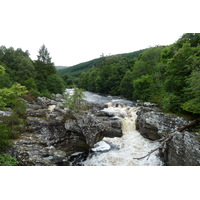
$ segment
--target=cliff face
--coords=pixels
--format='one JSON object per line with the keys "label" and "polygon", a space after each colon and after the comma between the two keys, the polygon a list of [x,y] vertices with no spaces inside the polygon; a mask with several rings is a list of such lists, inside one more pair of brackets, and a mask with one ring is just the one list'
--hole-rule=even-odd
{"label": "cliff face", "polygon": [[199,138],[200,134],[199,133],[184,131],[180,132],[176,130],[183,125],[188,123],[189,121],[181,117],[178,117],[170,114],[166,114],[162,112],[157,108],[141,107],[138,113],[138,117],[136,122],[136,126],[140,133],[146,138],[152,140],[156,140],[168,135],[170,133],[175,133],[174,135],[167,145],[166,151],[164,153],[163,158],[166,165],[175,166],[195,166],[200,165],[200,142]]}
{"label": "cliff face", "polygon": [[99,110],[103,109],[102,105],[88,103],[88,109],[81,114],[76,114],[70,117],[67,117],[67,112],[62,108],[63,96],[56,96],[58,97],[54,100],[39,97],[35,103],[28,104],[27,115],[27,131],[21,134],[18,139],[14,140],[14,144],[9,151],[11,155],[17,158],[21,165],[27,165],[31,166],[38,165],[46,166],[55,165],[70,165],[68,159],[70,155],[76,152],[88,152],[93,147],[95,143],[101,140],[104,136],[113,137],[122,136],[121,127],[121,122],[117,119]]}

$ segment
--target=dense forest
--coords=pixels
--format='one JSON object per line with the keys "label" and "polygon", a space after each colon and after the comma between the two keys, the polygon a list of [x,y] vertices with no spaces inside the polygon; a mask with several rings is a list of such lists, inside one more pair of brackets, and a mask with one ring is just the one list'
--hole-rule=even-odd
{"label": "dense forest", "polygon": [[[102,61],[104,58],[104,54],[103,54],[99,57],[101,58],[98,58],[85,62],[72,66],[64,68],[65,69],[59,69],[58,71],[61,76],[62,76],[65,81],[65,82],[68,86],[76,84],[77,82],[78,77],[84,72],[86,72],[92,68],[94,67],[98,67],[102,62]],[[138,57],[141,52],[145,50],[139,50],[134,52],[121,54],[115,55],[117,56],[125,58],[130,60],[134,58]]]}
{"label": "dense forest", "polygon": [[10,88],[13,84],[18,83],[26,87],[32,94],[40,96],[49,96],[53,93],[61,93],[64,91],[65,87],[63,80],[57,72],[53,62],[51,62],[51,58],[47,48],[43,45],[39,50],[38,55],[38,59],[34,61],[31,59],[28,51],[22,51],[22,49],[16,49],[15,51],[13,47],[7,48],[4,46],[0,46],[0,65],[5,69],[5,73],[0,76],[0,88],[8,87],[6,88]]}
{"label": "dense forest", "polygon": [[[22,49],[7,48],[4,46],[0,46],[0,109],[3,114],[4,115],[0,115],[0,165],[13,165],[18,164],[16,160],[7,154],[4,154],[5,149],[13,143],[9,139],[17,137],[18,133],[23,132],[24,130],[25,120],[26,104],[24,100],[32,100],[38,96],[42,96],[51,97],[51,94],[63,93],[65,89],[65,84],[63,80],[57,72],[53,62],[51,62],[51,58],[47,49],[44,45],[39,49],[38,59],[34,61],[29,57],[29,51],[22,51]],[[6,118],[4,112],[9,112],[12,108],[12,115]]]}
{"label": "dense forest", "polygon": [[140,52],[139,56],[132,58],[125,57],[120,55],[102,57],[96,65],[92,67],[87,71],[82,72],[77,81],[78,87],[94,92],[105,94],[118,95],[125,97],[131,100],[141,100],[153,102],[157,104],[165,110],[175,113],[193,115],[200,115],[200,33],[189,33],[185,34],[173,44],[165,47],[163,46],[158,46],[146,49]]}
{"label": "dense forest", "polygon": [[[79,77],[81,73],[87,71],[91,68],[97,66],[101,63],[101,61],[104,56],[103,52],[99,59],[98,58],[85,62],[72,66],[64,68],[65,69],[59,69],[58,71],[60,75],[65,76],[63,75],[68,75],[74,77]],[[130,59],[137,57],[143,50],[139,50],[134,52],[121,54],[115,55],[118,56],[119,56]],[[58,68],[60,68],[59,65]]]}

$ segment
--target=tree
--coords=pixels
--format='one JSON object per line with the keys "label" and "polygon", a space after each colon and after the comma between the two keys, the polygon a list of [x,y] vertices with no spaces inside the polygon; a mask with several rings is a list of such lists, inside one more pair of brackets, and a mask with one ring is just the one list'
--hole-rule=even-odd
{"label": "tree", "polygon": [[0,65],[0,75],[3,75],[5,72],[5,68],[4,67]]}
{"label": "tree", "polygon": [[16,81],[22,83],[30,78],[35,78],[35,69],[33,64],[31,60],[28,58],[20,56],[18,59],[18,68],[15,74],[16,78],[15,79]]}
{"label": "tree", "polygon": [[50,65],[48,64],[53,64],[51,61],[50,53],[48,51],[44,44],[43,44],[39,50],[39,55],[36,57],[38,57],[38,61],[40,61],[44,63],[45,64]]}
{"label": "tree", "polygon": [[141,77],[135,80],[133,80],[133,84],[134,90],[133,97],[134,99],[138,99],[145,100],[145,101],[149,100],[152,95],[152,90],[151,86],[152,82],[152,77],[149,75],[142,75]]}
{"label": "tree", "polygon": [[[17,133],[18,133],[14,123],[17,121],[17,122],[21,123],[20,118],[25,113],[25,109],[24,102],[22,102],[20,97],[24,95],[27,91],[25,87],[20,85],[21,84],[17,83],[10,88],[6,88],[0,89],[0,108],[3,109],[7,106],[12,106],[13,109],[12,116],[7,119],[8,121],[5,121],[5,117],[1,119],[5,123],[0,123],[0,162],[0,166],[17,165],[18,163],[15,158],[13,158],[7,154],[1,154],[8,146],[12,145],[12,143],[10,140],[11,138],[15,138]],[[5,69],[1,66],[0,67],[0,76],[1,76],[5,73]],[[19,124],[17,124],[18,128],[21,127]],[[9,119],[11,123],[11,124],[8,123]]]}
{"label": "tree", "polygon": [[180,45],[180,46],[175,43],[169,47],[168,46],[164,52],[164,57],[162,57],[162,62],[166,65],[164,75],[165,76],[164,83],[164,88],[165,94],[163,97],[163,107],[166,108],[171,111],[176,112],[182,112],[182,108],[184,108],[180,106],[185,102],[191,98],[191,96],[188,97],[188,93],[185,92],[185,88],[188,86],[187,79],[191,74],[193,70],[199,66],[200,66],[199,51],[200,53],[200,46],[196,47],[191,47],[191,46],[190,42],[186,41],[186,42]]}
{"label": "tree", "polygon": [[64,106],[68,109],[68,113],[70,116],[70,118],[73,114],[78,113],[80,114],[81,110],[85,109],[85,105],[84,94],[82,89],[75,88],[74,91],[75,92],[71,95],[67,93],[66,95],[65,93],[65,99]]}
{"label": "tree", "polygon": [[62,77],[64,81],[66,86],[70,86],[74,85],[74,78],[71,76],[67,74],[66,74]]}
{"label": "tree", "polygon": [[14,84],[11,88],[6,88],[0,89],[0,108],[3,107],[10,105],[18,98],[26,94],[27,92],[26,87],[24,86],[22,86],[18,83]]}
{"label": "tree", "polygon": [[134,90],[132,82],[133,82],[132,72],[130,70],[128,71],[127,72],[123,78],[120,83],[120,94],[125,97],[129,99],[132,99],[132,95]]}
{"label": "tree", "polygon": [[55,64],[51,62],[51,58],[49,53],[45,45],[42,45],[42,46],[39,50],[38,60],[34,62],[36,74],[35,78],[35,82],[39,91],[42,96],[46,96],[49,97],[52,95],[49,93],[61,93],[63,92],[65,88],[63,79],[58,74],[54,65]]}
{"label": "tree", "polygon": [[193,113],[200,114],[200,69],[196,70],[194,70],[191,74],[187,80],[188,86],[185,90],[188,95],[188,101],[182,104],[182,108],[187,111]]}
{"label": "tree", "polygon": [[65,89],[65,85],[64,80],[59,76],[61,75],[59,75],[55,73],[56,74],[52,74],[48,76],[46,82],[47,88],[50,93],[58,94],[59,93],[63,93]]}

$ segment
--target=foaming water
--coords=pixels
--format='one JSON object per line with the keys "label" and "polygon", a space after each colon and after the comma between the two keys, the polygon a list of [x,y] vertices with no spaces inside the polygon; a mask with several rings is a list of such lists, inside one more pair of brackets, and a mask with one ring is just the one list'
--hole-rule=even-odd
{"label": "foaming water", "polygon": [[[119,137],[112,138],[104,137],[103,141],[96,144],[97,148],[92,149],[97,152],[89,157],[83,162],[83,165],[88,166],[158,166],[162,165],[161,159],[157,156],[157,152],[155,152],[148,157],[140,160],[132,158],[136,158],[141,157],[147,154],[152,150],[158,147],[160,143],[151,141],[142,137],[140,133],[136,130],[135,125],[135,121],[137,117],[136,113],[138,109],[137,107],[121,106],[120,105],[116,107],[109,103],[108,104],[108,108],[103,109],[105,112],[114,113],[116,117],[120,118],[122,123],[122,128],[123,136],[119,138]],[[116,148],[109,148],[113,146]],[[107,145],[107,151],[105,150]]]}
{"label": "foaming water", "polygon": [[[147,155],[150,151],[159,147],[159,143],[151,141],[142,137],[140,133],[136,129],[135,125],[135,121],[137,118],[136,111],[137,113],[138,108],[136,107],[134,102],[123,99],[119,97],[107,96],[98,95],[98,94],[86,91],[84,93],[85,97],[84,98],[86,101],[99,103],[104,104],[108,104],[108,108],[103,109],[105,112],[112,113],[121,120],[122,124],[122,128],[123,136],[119,137],[112,138],[104,137],[102,141],[101,141],[94,145],[93,152],[85,159],[84,155],[84,161],[80,161],[80,164],[86,166],[158,166],[163,165],[161,159],[157,156],[157,152],[152,153],[150,156],[140,160],[132,159],[140,157]],[[74,89],[67,89],[66,92],[70,94],[73,94]],[[80,160],[83,159],[80,155]]]}

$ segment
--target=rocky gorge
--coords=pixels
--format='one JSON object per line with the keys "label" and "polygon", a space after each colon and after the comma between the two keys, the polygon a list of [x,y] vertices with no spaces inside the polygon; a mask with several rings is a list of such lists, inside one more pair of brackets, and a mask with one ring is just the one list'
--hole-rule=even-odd
{"label": "rocky gorge", "polygon": [[[76,165],[71,162],[72,158],[81,152],[85,152],[86,158],[94,145],[105,137],[113,138],[118,137],[122,137],[122,123],[120,119],[115,117],[113,113],[105,112],[102,110],[108,106],[105,104],[86,101],[86,108],[83,112],[69,116],[68,111],[63,107],[64,99],[63,95],[55,95],[53,100],[45,97],[38,97],[34,102],[27,102],[26,119],[26,131],[20,134],[18,138],[13,140],[13,145],[8,151],[9,154],[17,158],[20,166],[58,166],[63,165],[65,166]],[[139,106],[137,113],[136,128],[144,138],[152,141],[156,141],[166,136],[171,133],[175,134],[167,144],[165,151],[159,154],[163,161],[164,165],[173,166],[195,166],[200,165],[200,146],[199,133],[185,131],[179,132],[178,128],[185,124],[189,123],[189,120],[168,113],[164,113],[159,109],[153,105],[149,104]],[[1,111],[0,115],[8,117],[13,112],[9,111]]]}

